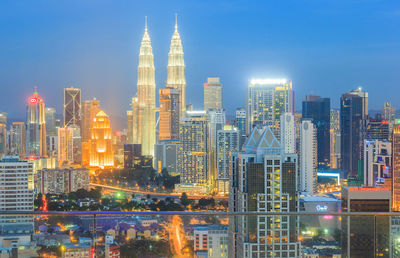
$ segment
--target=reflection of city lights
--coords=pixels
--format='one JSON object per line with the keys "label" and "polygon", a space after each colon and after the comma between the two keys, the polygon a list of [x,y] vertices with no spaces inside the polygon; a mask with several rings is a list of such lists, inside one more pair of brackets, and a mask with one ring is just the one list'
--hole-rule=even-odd
{"label": "reflection of city lights", "polygon": [[333,218],[333,216],[331,215],[327,215],[323,216],[323,219],[328,220],[334,219]]}

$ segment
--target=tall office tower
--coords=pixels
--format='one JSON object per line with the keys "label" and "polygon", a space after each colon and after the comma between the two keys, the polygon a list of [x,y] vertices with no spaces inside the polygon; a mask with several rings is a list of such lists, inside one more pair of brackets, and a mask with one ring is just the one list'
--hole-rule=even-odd
{"label": "tall office tower", "polygon": [[218,77],[211,77],[210,79],[209,77],[207,83],[204,83],[204,110],[213,109],[222,109],[222,85],[220,82],[220,78]]}
{"label": "tall office tower", "polygon": [[282,79],[252,79],[250,82],[247,92],[247,126],[246,130],[248,135],[250,133],[255,125],[265,125],[271,127],[278,138],[280,137],[279,130],[280,116],[284,113],[294,113],[294,100],[292,87],[292,83],[290,80]]}
{"label": "tall office tower", "polygon": [[317,131],[318,157],[318,163],[317,163],[319,167],[326,167],[330,165],[330,115],[330,98],[322,98],[319,96],[315,96],[309,95],[305,97],[302,103],[302,119],[311,119],[315,126]]}
{"label": "tall office tower", "polygon": [[229,184],[230,172],[229,167],[230,155],[235,152],[239,152],[240,136],[240,132],[234,127],[230,125],[225,125],[224,128],[217,131],[217,146],[216,150],[217,170],[217,187],[218,193],[225,194],[229,193]]}
{"label": "tall office tower", "polygon": [[[243,147],[243,151],[233,154],[231,160],[231,188],[229,194],[229,206],[230,212],[298,212],[298,201],[296,175],[297,167],[297,154],[284,154],[279,142],[270,127],[255,127]],[[281,216],[236,216],[229,221],[229,257],[300,257],[300,244],[298,240],[298,222],[296,216]]]}
{"label": "tall office tower", "polygon": [[[391,238],[390,233],[390,217],[382,216],[360,218],[355,216],[343,216],[341,224],[341,243],[342,257],[392,257],[389,255],[391,248],[390,243]],[[390,189],[378,187],[342,187],[341,198],[342,212],[378,212],[391,212],[391,194]]]}
{"label": "tall office tower", "polygon": [[96,115],[100,110],[100,105],[99,100],[98,100],[94,98],[93,100],[88,100],[83,102],[82,109],[82,119],[81,126],[82,142],[86,142],[89,141],[90,137],[90,130],[93,120]]}
{"label": "tall office tower", "polygon": [[393,204],[392,209],[395,211],[400,211],[400,124],[396,124],[393,129],[392,144],[392,196]]}
{"label": "tall office tower", "polygon": [[299,155],[300,145],[300,133],[302,118],[302,114],[300,113],[294,113],[295,124],[296,134],[296,150],[298,155]]}
{"label": "tall office tower", "polygon": [[239,130],[240,134],[240,144],[239,149],[241,149],[241,147],[244,143],[246,139],[246,109],[244,108],[237,108],[236,110],[236,114],[234,124],[235,127]]}
{"label": "tall office tower", "polygon": [[91,137],[89,141],[89,146],[90,166],[93,167],[105,168],[106,167],[114,167],[114,155],[112,147],[112,131],[109,117],[108,117],[104,111],[100,110],[96,115],[93,120],[90,132],[91,132]]}
{"label": "tall office tower", "polygon": [[133,114],[133,110],[128,110],[126,111],[127,117],[127,143],[129,144],[133,144]]}
{"label": "tall office tower", "polygon": [[228,258],[228,227],[225,225],[219,225],[213,224],[215,225],[209,225],[199,226],[195,227],[193,233],[194,239],[193,243],[194,247],[194,251],[195,257],[221,258]]}
{"label": "tall office tower", "polygon": [[394,121],[395,119],[395,108],[392,106],[391,106],[389,102],[385,102],[385,103],[382,109],[382,119],[388,121]]}
{"label": "tall office tower", "polygon": [[360,88],[341,95],[340,118],[341,144],[341,167],[345,172],[346,177],[357,178],[362,172],[358,169],[360,152],[360,137],[361,121],[367,117],[368,113],[368,92],[363,92]]}
{"label": "tall office tower", "polygon": [[170,48],[168,56],[167,75],[167,82],[166,87],[178,89],[179,93],[179,101],[180,107],[179,112],[180,118],[184,117],[186,112],[186,86],[185,71],[184,54],[181,39],[178,31],[177,18],[175,24],[175,29],[171,41]]}
{"label": "tall office tower", "polygon": [[72,125],[81,126],[81,89],[77,88],[64,88],[63,95],[63,123],[64,127],[70,126]]}
{"label": "tall office tower", "polygon": [[0,159],[2,155],[6,155],[7,153],[7,135],[6,124],[0,123]]}
{"label": "tall office tower", "polygon": [[18,156],[21,158],[25,157],[25,149],[26,145],[25,140],[25,123],[23,122],[13,122],[10,129],[10,134],[8,142],[9,144],[9,151],[8,149],[9,154],[16,156]]}
{"label": "tall office tower", "polygon": [[179,90],[172,88],[165,88],[159,90],[159,103],[160,107],[159,114],[159,141],[170,140],[177,140],[179,137],[179,121],[180,117],[179,110]]}
{"label": "tall office tower", "polygon": [[284,153],[296,153],[296,135],[295,118],[293,114],[291,113],[284,113],[281,115],[280,128],[280,135],[281,143]]}
{"label": "tall office tower", "polygon": [[182,118],[180,124],[179,139],[180,143],[178,151],[178,170],[180,174],[180,185],[176,188],[178,192],[208,192],[215,182],[215,178],[212,178],[210,171],[210,146],[209,123],[206,112],[204,111],[188,111],[187,113],[188,117]]}
{"label": "tall office tower", "polygon": [[364,140],[363,145],[364,143],[363,151],[364,149],[364,155],[363,153],[364,161],[363,165],[364,171],[364,185],[369,186],[375,186],[382,185],[386,186],[391,190],[391,176],[392,156],[392,143],[387,141],[371,140]]}
{"label": "tall office tower", "polygon": [[300,191],[308,192],[312,194],[317,191],[317,153],[318,149],[317,136],[317,129],[314,123],[310,120],[304,119],[301,125],[300,139],[301,137],[300,144],[301,147],[300,152]]}
{"label": "tall office tower", "polygon": [[[33,170],[33,164],[26,161],[20,161],[18,157],[4,156],[0,163],[0,176],[1,180],[0,185],[0,211],[10,212],[17,211],[34,211],[34,193]],[[22,249],[29,249],[32,239],[32,234],[34,234],[34,226],[32,216],[11,214],[13,215],[0,215],[0,247],[2,250],[2,254],[6,257],[32,257],[32,254],[21,254]],[[12,255],[8,256],[5,250],[8,250],[12,249]],[[34,251],[33,256],[38,255]]]}
{"label": "tall office tower", "polygon": [[330,114],[330,167],[334,169],[339,168],[340,166],[340,115],[340,111],[336,109],[331,109]]}
{"label": "tall office tower", "polygon": [[28,99],[27,108],[26,131],[26,155],[30,155],[44,157],[47,155],[46,135],[45,110],[45,104],[42,98],[38,95],[36,87],[35,88],[34,95]]}
{"label": "tall office tower", "polygon": [[142,145],[142,155],[153,155],[154,149],[154,145],[156,142],[156,132],[155,109],[155,75],[154,60],[150,38],[147,28],[147,21],[146,19],[145,32],[140,47],[138,71],[137,92],[137,104],[133,103],[133,116],[137,115],[137,119],[135,119],[133,127],[137,129],[137,139],[133,143]]}
{"label": "tall office tower", "polygon": [[57,135],[56,122],[56,112],[55,108],[48,107],[46,108],[45,109],[45,113],[46,131],[46,135],[49,136],[55,136]]}
{"label": "tall office tower", "polygon": [[76,145],[80,145],[80,143],[76,142],[76,140],[74,144],[74,135],[76,138],[76,135],[80,132],[78,127],[71,126],[69,127],[63,128],[59,128],[58,131],[58,148],[57,146],[58,152],[58,161],[59,167],[66,167],[74,163],[78,163],[79,155],[80,155],[79,150]]}

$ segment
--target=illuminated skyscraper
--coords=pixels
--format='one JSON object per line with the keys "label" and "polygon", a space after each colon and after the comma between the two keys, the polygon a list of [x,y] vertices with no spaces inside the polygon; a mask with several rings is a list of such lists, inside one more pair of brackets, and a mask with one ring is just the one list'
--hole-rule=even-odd
{"label": "illuminated skyscraper", "polygon": [[312,194],[317,191],[317,130],[315,125],[310,119],[306,119],[302,121],[300,135],[301,138],[300,141],[300,191],[307,192]]}
{"label": "illuminated skyscraper", "polygon": [[330,114],[331,118],[330,119],[330,166],[333,170],[340,167],[340,125],[339,127],[340,119],[340,111],[336,109],[331,109]]}
{"label": "illuminated skyscraper", "polygon": [[177,140],[179,136],[179,90],[172,88],[165,88],[159,90],[160,104],[159,102],[160,107],[159,116],[159,141],[168,140]]}
{"label": "illuminated skyscraper", "polygon": [[58,161],[59,167],[68,166],[73,163],[74,158],[73,145],[73,130],[75,130],[71,127],[68,127],[64,128],[59,128],[58,131]]}
{"label": "illuminated skyscraper", "polygon": [[204,110],[213,109],[222,109],[222,85],[220,82],[220,78],[217,77],[213,78],[208,78],[208,82],[204,84]]}
{"label": "illuminated skyscraper", "polygon": [[5,112],[1,112],[0,115],[0,159],[2,155],[6,155],[7,153],[7,115]]}
{"label": "illuminated skyscraper", "polygon": [[392,194],[393,206],[392,206],[394,211],[400,211],[400,124],[396,124],[393,129],[392,144],[392,165],[393,163],[392,172]]}
{"label": "illuminated skyscraper", "polygon": [[[230,162],[231,178],[231,188],[229,192],[229,212],[273,212],[298,212],[298,200],[296,176],[297,166],[297,154],[283,154],[281,146],[270,127],[261,126],[254,128],[240,152],[233,154]],[[298,239],[298,221],[296,216],[235,216],[229,220],[229,257],[300,257],[300,243]]]}
{"label": "illuminated skyscraper", "polygon": [[382,119],[390,122],[395,120],[395,108],[392,106],[391,106],[389,102],[385,102],[384,107],[382,109]]}
{"label": "illuminated skyscraper", "polygon": [[45,113],[46,131],[46,135],[49,136],[55,136],[57,135],[56,122],[56,112],[55,108],[48,107],[46,108],[45,109]]}
{"label": "illuminated skyscraper", "polygon": [[63,114],[64,124],[63,122],[64,127],[70,126],[72,125],[81,126],[81,89],[77,88],[64,88],[63,95]]}
{"label": "illuminated skyscraper", "polygon": [[255,125],[266,125],[272,128],[277,138],[280,138],[279,131],[280,117],[284,112],[293,113],[294,111],[294,104],[292,87],[292,83],[290,80],[282,79],[252,79],[250,82],[247,92],[247,126],[246,130],[249,135]]}
{"label": "illuminated skyscraper", "polygon": [[175,29],[171,41],[170,48],[168,56],[167,77],[167,87],[175,88],[179,90],[180,98],[179,102],[180,104],[180,109],[179,113],[181,118],[185,116],[186,108],[186,88],[185,69],[184,56],[182,44],[180,36],[178,31],[177,18],[175,24]]}
{"label": "illuminated skyscraper", "polygon": [[296,153],[296,135],[295,118],[293,114],[291,113],[283,113],[281,116],[280,127],[280,131],[281,143],[284,153]]}
{"label": "illuminated skyscraper", "polygon": [[46,135],[45,112],[45,104],[42,98],[38,95],[36,87],[33,95],[28,99],[27,108],[26,133],[26,154],[29,155],[44,157],[47,155],[46,150]]}
{"label": "illuminated skyscraper", "polygon": [[129,144],[133,144],[133,110],[128,110],[126,111],[127,119],[127,143]]}
{"label": "illuminated skyscraper", "polygon": [[317,131],[318,154],[318,163],[317,163],[319,167],[325,167],[330,165],[330,115],[330,98],[322,98],[319,96],[315,96],[309,95],[305,97],[302,103],[302,119],[310,119],[314,124]]}
{"label": "illuminated skyscraper", "polygon": [[230,158],[232,153],[240,151],[239,150],[240,131],[236,128],[230,125],[225,125],[224,128],[217,131],[217,144],[216,149],[217,171],[217,185],[218,193],[229,193],[229,180],[230,176],[229,165]]}
{"label": "illuminated skyscraper", "polygon": [[205,192],[209,191],[211,186],[215,183],[215,179],[210,174],[210,147],[209,122],[207,119],[207,115],[205,111],[192,111],[188,113],[188,117],[182,119],[180,125],[180,130],[179,137],[180,143],[178,151],[178,173],[180,173],[180,180],[181,184],[177,187],[177,192]]}
{"label": "illuminated skyscraper", "polygon": [[93,120],[92,126],[90,131],[91,133],[91,137],[89,143],[90,166],[103,168],[108,167],[114,167],[114,155],[112,147],[112,131],[109,118],[101,109],[96,115]]}
{"label": "illuminated skyscraper", "polygon": [[359,169],[361,144],[360,142],[361,138],[361,121],[366,118],[368,114],[368,92],[363,92],[361,88],[358,88],[342,95],[341,97],[340,118],[341,142],[341,167],[345,172],[346,177],[349,176],[354,179],[361,175],[363,171]]}
{"label": "illuminated skyscraper", "polygon": [[236,111],[235,121],[234,124],[236,128],[240,131],[240,145],[239,149],[241,149],[241,147],[244,143],[246,138],[246,109],[244,108],[237,108]]}
{"label": "illuminated skyscraper", "polygon": [[147,19],[146,21],[145,30],[140,47],[138,71],[137,92],[137,104],[132,102],[133,108],[133,116],[137,115],[137,119],[134,119],[134,127],[137,128],[137,139],[133,143],[142,145],[142,155],[153,155],[154,149],[154,145],[156,141],[155,105],[155,75],[154,60],[150,38],[147,28]]}
{"label": "illuminated skyscraper", "polygon": [[91,125],[96,114],[100,111],[100,107],[99,100],[95,99],[91,100],[88,100],[83,102],[82,109],[82,121],[81,126],[82,142],[87,142],[90,138],[90,131]]}
{"label": "illuminated skyscraper", "polygon": [[9,150],[8,149],[9,154],[13,155],[18,156],[22,159],[25,155],[25,150],[26,146],[25,139],[25,123],[23,122],[13,122],[10,130],[8,142]]}

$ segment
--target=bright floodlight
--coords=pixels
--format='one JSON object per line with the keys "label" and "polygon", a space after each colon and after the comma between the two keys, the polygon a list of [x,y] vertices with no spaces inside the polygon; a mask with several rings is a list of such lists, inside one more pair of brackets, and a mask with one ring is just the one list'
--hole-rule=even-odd
{"label": "bright floodlight", "polygon": [[284,84],[288,82],[288,80],[286,79],[277,79],[266,78],[262,79],[251,79],[250,84],[254,85],[258,84],[262,85],[269,84]]}

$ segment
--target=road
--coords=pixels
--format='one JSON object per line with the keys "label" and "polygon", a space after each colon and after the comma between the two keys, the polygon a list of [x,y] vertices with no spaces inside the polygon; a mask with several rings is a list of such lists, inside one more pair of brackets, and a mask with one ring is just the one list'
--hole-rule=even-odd
{"label": "road", "polygon": [[[116,186],[104,185],[105,184],[90,183],[90,186],[97,187],[101,187],[108,190],[119,191],[124,192],[133,193],[141,195],[148,195],[148,194],[153,197],[162,198],[170,197],[171,198],[177,199],[182,195],[178,193],[167,193],[153,192],[140,190],[129,188],[124,188]],[[228,196],[221,196],[201,195],[188,195],[188,198],[198,200],[202,198],[209,198],[213,197],[216,200],[228,200]]]}

